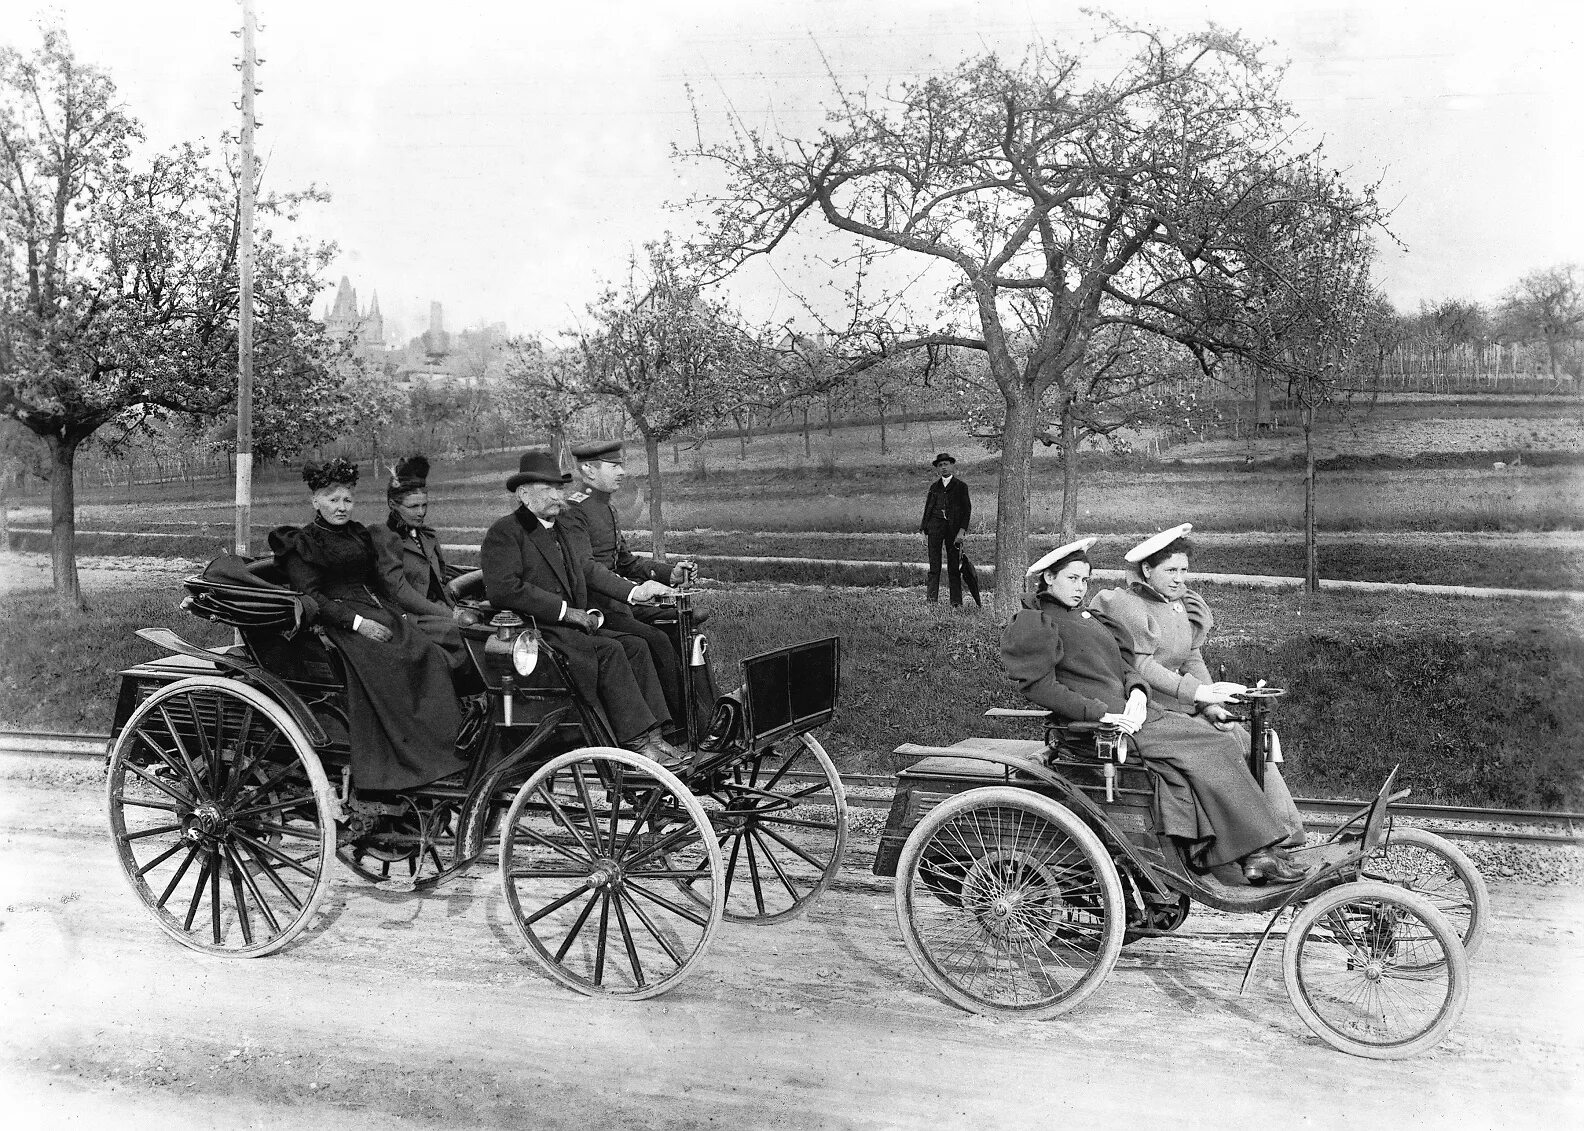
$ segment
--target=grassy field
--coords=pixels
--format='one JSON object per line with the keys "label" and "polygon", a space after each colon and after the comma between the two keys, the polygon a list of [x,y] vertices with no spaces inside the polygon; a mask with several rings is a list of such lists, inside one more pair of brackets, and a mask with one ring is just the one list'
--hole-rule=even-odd
{"label": "grassy field", "polygon": [[[1365,796],[1398,761],[1421,801],[1584,810],[1584,610],[1554,603],[1324,594],[1317,598],[1218,588],[1211,594],[1223,628],[1208,657],[1232,678],[1263,678],[1293,691],[1281,704],[1280,724],[1294,789],[1312,795]],[[1028,729],[980,717],[987,706],[1018,704],[997,662],[998,631],[987,615],[923,606],[916,594],[839,589],[766,589],[741,586],[707,594],[718,679],[729,686],[737,660],[758,650],[830,634],[844,640],[840,715],[821,736],[845,770],[875,772],[898,768],[892,749],[904,741],[947,743],[975,733],[1017,737]],[[12,593],[0,607],[0,724],[18,728],[105,731],[113,708],[116,670],[155,653],[131,634],[136,627],[163,625],[210,646],[229,641],[228,631],[178,612],[173,582],[163,577],[95,593],[92,613],[62,618],[42,591]]]}

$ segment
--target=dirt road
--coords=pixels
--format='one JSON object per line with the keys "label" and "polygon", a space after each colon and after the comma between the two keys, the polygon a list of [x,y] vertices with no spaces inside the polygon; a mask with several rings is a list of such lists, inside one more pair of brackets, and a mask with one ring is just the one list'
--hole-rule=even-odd
{"label": "dirt road", "polygon": [[16,780],[0,781],[0,1104],[14,1127],[263,1127],[301,1120],[317,1127],[978,1127],[1158,1125],[1184,1128],[1381,1126],[1576,1127],[1584,1113],[1584,890],[1493,885],[1496,914],[1461,1027],[1431,1055],[1403,1063],[1370,1062],[1334,1053],[1309,1034],[1287,1002],[1273,953],[1244,997],[1236,988],[1258,921],[1194,914],[1181,937],[1129,946],[1109,984],[1078,1014],[1046,1023],[991,1021],[961,1013],[934,995],[916,974],[898,937],[888,884],[867,875],[868,846],[855,849],[857,868],[804,921],[772,928],[724,927],[703,969],[669,996],[646,1003],[591,1002],[554,986],[526,962],[489,871],[430,896],[382,894],[345,873],[318,928],[281,955],[251,962],[208,959],[167,941],[137,907],[110,857],[97,790]]}

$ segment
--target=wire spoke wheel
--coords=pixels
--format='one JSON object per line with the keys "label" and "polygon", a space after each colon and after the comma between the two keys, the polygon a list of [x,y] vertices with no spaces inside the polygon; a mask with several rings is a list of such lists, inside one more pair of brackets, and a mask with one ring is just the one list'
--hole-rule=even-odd
{"label": "wire spoke wheel", "polygon": [[1490,918],[1489,896],[1485,881],[1471,860],[1458,848],[1443,837],[1419,828],[1399,827],[1393,829],[1380,847],[1363,861],[1360,868],[1361,878],[1394,884],[1425,896],[1448,919],[1462,940],[1465,953],[1470,958],[1474,957],[1483,941]]}
{"label": "wire spoke wheel", "polygon": [[971,790],[942,803],[918,824],[902,849],[897,876],[897,912],[904,939],[921,972],[939,991],[964,1009],[991,1015],[1046,1018],[1074,1009],[1099,987],[1118,959],[1125,923],[1121,885],[1114,864],[1095,834],[1064,806],[1028,791],[1006,786]]}
{"label": "wire spoke wheel", "polygon": [[1379,1060],[1411,1057],[1436,1045],[1460,1018],[1468,992],[1467,956],[1456,930],[1426,896],[1386,883],[1364,880],[1334,888],[1301,908],[1287,936],[1283,957],[1284,980],[1290,1000],[1311,1029],[1334,1048]]}
{"label": "wire spoke wheel", "polygon": [[236,680],[199,675],[154,691],[132,714],[112,748],[108,776],[109,821],[117,856],[130,886],[164,932],[195,951],[253,958],[279,950],[307,928],[330,885],[328,869],[335,843],[332,794],[318,757],[289,714],[261,692]]}
{"label": "wire spoke wheel", "polygon": [[[799,738],[809,758],[794,755],[783,760],[767,750],[735,767],[713,783],[705,801],[726,867],[725,917],[730,920],[761,925],[800,916],[835,879],[844,858],[847,830],[847,801],[836,767],[822,746],[809,734]],[[697,850],[689,857],[696,866],[703,858]]]}
{"label": "wire spoke wheel", "polygon": [[[538,770],[517,793],[503,823],[500,842],[500,875],[507,906],[529,949],[529,956],[556,980],[585,994],[645,998],[660,995],[679,982],[706,952],[724,911],[723,864],[711,824],[702,806],[674,775],[641,755],[613,748],[591,747],[564,753]],[[696,898],[679,894],[678,885],[685,885]]]}

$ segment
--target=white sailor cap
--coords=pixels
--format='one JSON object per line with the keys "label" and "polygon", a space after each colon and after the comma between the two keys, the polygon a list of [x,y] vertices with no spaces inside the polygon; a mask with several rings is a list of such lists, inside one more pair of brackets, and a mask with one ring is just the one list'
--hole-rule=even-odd
{"label": "white sailor cap", "polygon": [[1026,572],[1026,576],[1035,576],[1064,558],[1077,553],[1085,552],[1097,541],[1095,536],[1077,540],[1055,548],[1032,564]]}
{"label": "white sailor cap", "polygon": [[1126,562],[1136,564],[1192,531],[1193,527],[1192,523],[1184,523],[1178,526],[1162,531],[1147,538],[1128,550],[1124,556]]}

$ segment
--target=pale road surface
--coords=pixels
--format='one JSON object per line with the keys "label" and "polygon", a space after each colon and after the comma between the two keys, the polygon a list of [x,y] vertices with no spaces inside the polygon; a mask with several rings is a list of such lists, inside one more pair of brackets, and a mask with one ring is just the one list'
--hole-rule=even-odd
{"label": "pale road surface", "polygon": [[898,936],[888,884],[866,874],[872,847],[859,845],[850,871],[804,921],[768,928],[725,925],[701,969],[667,997],[645,1003],[593,1002],[555,986],[526,962],[490,871],[429,896],[383,894],[343,874],[320,926],[282,954],[254,961],[207,959],[164,938],[135,902],[111,859],[97,787],[0,779],[0,1119],[9,1127],[391,1127],[885,1127],[1456,1128],[1579,1127],[1584,1119],[1584,888],[1492,884],[1496,914],[1462,1023],[1436,1051],[1410,1062],[1369,1062],[1332,1051],[1309,1034],[1287,1002],[1274,952],[1242,998],[1236,987],[1258,921],[1194,913],[1180,937],[1131,945],[1108,984],[1077,1014],[1049,1022],[995,1022],[960,1012],[933,994],[914,970]]}

